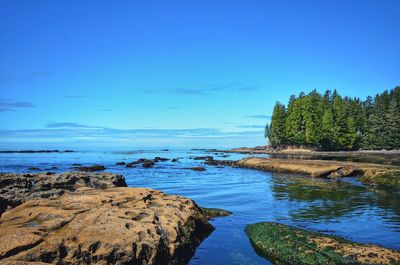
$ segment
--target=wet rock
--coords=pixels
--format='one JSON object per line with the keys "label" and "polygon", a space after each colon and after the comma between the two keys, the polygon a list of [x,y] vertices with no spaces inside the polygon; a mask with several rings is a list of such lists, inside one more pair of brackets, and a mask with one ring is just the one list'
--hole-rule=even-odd
{"label": "wet rock", "polygon": [[170,161],[173,162],[179,162],[179,158],[174,158]]}
{"label": "wet rock", "polygon": [[204,162],[205,164],[219,167],[228,166],[234,166],[235,162],[236,161],[230,160],[211,160],[213,161],[208,161]]}
{"label": "wet rock", "polygon": [[152,160],[148,160],[146,161],[141,165],[145,168],[150,168],[154,166],[155,164]]}
{"label": "wet rock", "polygon": [[143,158],[139,159],[133,162],[126,164],[126,167],[131,168],[137,167],[135,166],[141,164],[143,164],[141,165],[145,168],[150,168],[154,166],[155,164],[153,160],[149,159],[146,159]]}
{"label": "wet rock", "polygon": [[195,248],[214,229],[200,208],[191,200],[183,197],[168,195],[158,191],[141,188],[113,188],[105,190],[98,190],[88,189],[66,194],[54,200],[32,200],[6,212],[0,217],[0,260],[5,264],[36,262],[58,264],[186,264],[194,253]]}
{"label": "wet rock", "polygon": [[169,161],[169,159],[161,157],[155,157],[153,161],[156,162],[162,162]]}
{"label": "wet rock", "polygon": [[38,171],[41,169],[37,167],[29,167],[28,170],[34,171]]}
{"label": "wet rock", "polygon": [[199,157],[194,157],[193,160],[203,160],[208,161],[212,161],[215,159],[211,156],[197,156]]}
{"label": "wet rock", "polygon": [[9,207],[14,207],[30,199],[49,198],[55,198],[60,196],[67,191],[74,191],[81,187],[87,187],[99,189],[103,189],[113,187],[126,187],[125,178],[121,175],[106,173],[95,173],[73,172],[68,172],[60,174],[55,174],[51,172],[46,173],[24,174],[0,173],[0,214]]}
{"label": "wet rock", "polygon": [[97,165],[87,166],[77,166],[73,168],[80,171],[90,172],[101,171],[106,169],[107,168],[102,165],[99,165],[95,164]]}
{"label": "wet rock", "polygon": [[116,165],[123,166],[121,165],[126,165],[126,162],[116,162]]}
{"label": "wet rock", "polygon": [[373,245],[358,244],[336,236],[332,236],[300,229],[277,223],[266,222],[249,225],[246,228],[246,233],[249,237],[252,244],[256,251],[276,264],[307,264],[311,265],[324,264],[400,264],[400,252]]}
{"label": "wet rock", "polygon": [[184,169],[189,169],[195,171],[205,171],[207,170],[203,167],[199,166],[195,167],[191,167],[187,168]]}

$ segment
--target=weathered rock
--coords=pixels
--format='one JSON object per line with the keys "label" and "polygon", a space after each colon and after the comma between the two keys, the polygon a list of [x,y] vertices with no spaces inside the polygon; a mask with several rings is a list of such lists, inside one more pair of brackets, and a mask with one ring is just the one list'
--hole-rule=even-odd
{"label": "weathered rock", "polygon": [[26,262],[42,262],[56,264],[185,264],[193,254],[195,248],[213,229],[200,208],[191,200],[183,197],[168,195],[158,191],[142,188],[111,188],[106,190],[85,189],[72,193],[68,193],[54,200],[32,200],[4,213],[0,219],[0,263],[7,264],[31,264]]}
{"label": "weathered rock", "polygon": [[107,168],[102,165],[99,165],[95,164],[97,165],[87,166],[77,166],[73,168],[80,171],[90,172],[101,171],[102,171],[106,169]]}
{"label": "weathered rock", "polygon": [[252,244],[258,253],[272,261],[276,264],[297,264],[301,265],[334,264],[400,264],[400,252],[373,245],[358,244],[339,237],[322,234],[275,223],[266,222],[249,225],[246,228],[246,232],[249,237]]}
{"label": "weathered rock", "polygon": [[312,160],[290,159],[275,159],[269,158],[247,157],[234,163],[234,166],[248,168],[287,173],[292,173],[305,174],[314,177],[338,178],[342,177],[360,175],[362,176],[374,174],[379,174],[400,172],[400,167],[366,163],[362,163],[338,161]]}
{"label": "weathered rock", "polygon": [[54,198],[63,194],[67,191],[74,191],[78,188],[83,186],[92,188],[103,189],[113,187],[127,187],[125,179],[122,175],[118,175],[109,173],[95,173],[73,172],[68,172],[60,174],[50,174],[49,173],[25,174],[0,173],[0,214],[9,207],[14,207],[30,199],[47,198]]}

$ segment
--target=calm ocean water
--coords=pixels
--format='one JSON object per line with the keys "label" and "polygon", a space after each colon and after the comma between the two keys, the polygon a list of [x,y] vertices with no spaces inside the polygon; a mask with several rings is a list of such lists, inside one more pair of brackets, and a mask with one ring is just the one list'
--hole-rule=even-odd
{"label": "calm ocean water", "polygon": [[[248,224],[263,221],[274,221],[336,235],[362,243],[371,243],[395,249],[400,249],[400,194],[388,191],[376,190],[361,184],[354,178],[348,178],[340,181],[313,179],[307,177],[227,167],[222,168],[202,165],[202,161],[191,159],[196,156],[212,155],[217,159],[238,159],[246,155],[232,154],[225,158],[218,154],[202,150],[173,150],[167,151],[153,150],[128,152],[96,151],[69,153],[14,154],[0,154],[0,172],[34,172],[27,169],[31,167],[37,167],[45,171],[63,172],[71,170],[72,164],[79,163],[84,165],[101,164],[107,167],[106,171],[123,174],[131,187],[147,187],[161,190],[167,193],[186,196],[195,200],[200,206],[221,208],[233,212],[232,216],[214,219],[212,222],[216,229],[198,248],[190,264],[271,264],[266,260],[260,257],[255,253],[243,229]],[[151,169],[137,168],[129,168],[114,165],[119,161],[131,162],[139,158],[153,158],[157,156],[172,158],[180,158],[179,162],[159,162]],[[184,168],[199,165],[204,166],[207,170],[203,172],[192,171]],[[50,169],[58,166],[58,170]]]}

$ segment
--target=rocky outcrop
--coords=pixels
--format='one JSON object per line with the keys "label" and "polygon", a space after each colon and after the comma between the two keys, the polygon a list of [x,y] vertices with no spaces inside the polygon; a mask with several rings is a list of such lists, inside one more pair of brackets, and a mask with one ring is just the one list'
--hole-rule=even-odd
{"label": "rocky outcrop", "polygon": [[24,174],[0,173],[0,214],[6,210],[7,208],[14,207],[30,199],[47,198],[55,198],[60,196],[67,191],[74,191],[81,187],[88,187],[98,189],[104,189],[112,187],[126,187],[125,178],[121,175],[106,173],[67,172],[60,174],[48,173]]}
{"label": "rocky outcrop", "polygon": [[336,236],[332,236],[296,228],[276,223],[266,222],[249,225],[246,228],[246,232],[249,237],[252,244],[258,253],[267,258],[276,264],[297,264],[301,265],[334,264],[400,264],[400,252],[374,245],[358,244]]}
{"label": "rocky outcrop", "polygon": [[286,173],[294,173],[305,174],[314,177],[320,177],[337,178],[355,175],[362,175],[375,173],[396,172],[400,169],[399,167],[365,163],[348,162],[336,161],[314,160],[288,159],[276,159],[268,158],[248,157],[235,162],[233,166],[240,167],[258,169],[262,170]]}
{"label": "rocky outcrop", "polygon": [[195,247],[214,229],[208,222],[208,215],[191,200],[183,197],[165,194],[159,191],[142,188],[113,188],[102,190],[84,188],[71,193],[67,193],[56,199],[50,200],[46,199],[30,200],[15,208],[5,212],[0,219],[0,264],[41,264],[39,262],[59,264],[185,264],[193,254]]}

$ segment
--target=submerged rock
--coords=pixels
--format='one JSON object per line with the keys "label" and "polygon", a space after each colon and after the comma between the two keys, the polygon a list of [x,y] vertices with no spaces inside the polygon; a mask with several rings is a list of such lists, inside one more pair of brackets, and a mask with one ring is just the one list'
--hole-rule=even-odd
{"label": "submerged rock", "polygon": [[42,262],[54,264],[182,264],[187,263],[202,240],[214,230],[207,217],[203,212],[192,200],[182,197],[165,194],[159,191],[142,188],[111,188],[106,190],[87,189],[67,194],[53,200],[32,200],[4,213],[0,219],[0,260],[6,264],[24,264],[28,262]]}
{"label": "submerged rock", "polygon": [[8,208],[16,206],[30,199],[47,198],[55,198],[60,196],[67,191],[74,191],[81,187],[86,187],[99,189],[103,189],[113,187],[127,187],[124,176],[110,173],[95,173],[73,172],[68,172],[60,174],[48,174],[52,172],[48,172],[49,173],[23,174],[0,173],[0,214]]}
{"label": "submerged rock", "polygon": [[73,168],[80,171],[90,172],[101,171],[102,171],[106,169],[107,168],[102,165],[99,165],[95,164],[97,165],[87,166],[77,166]]}
{"label": "submerged rock", "polygon": [[199,166],[195,167],[191,167],[187,168],[184,169],[189,169],[195,171],[205,171],[207,170],[203,167]]}
{"label": "submerged rock", "polygon": [[276,264],[297,264],[301,265],[332,264],[400,264],[400,252],[373,245],[358,244],[339,237],[322,234],[292,227],[276,223],[266,222],[249,225],[246,228],[246,232],[249,237],[251,242],[257,253],[267,258]]}

